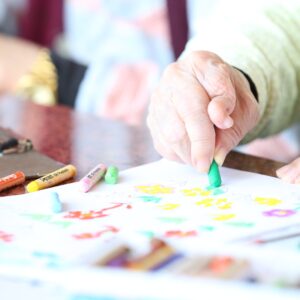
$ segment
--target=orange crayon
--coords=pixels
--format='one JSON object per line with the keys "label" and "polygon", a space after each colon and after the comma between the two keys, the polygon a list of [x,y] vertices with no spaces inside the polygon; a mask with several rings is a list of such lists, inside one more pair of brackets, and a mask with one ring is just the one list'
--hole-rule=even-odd
{"label": "orange crayon", "polygon": [[2,178],[0,178],[0,191],[2,191],[6,189],[14,186],[19,185],[25,182],[25,175],[23,172],[19,171],[18,171],[14,173]]}

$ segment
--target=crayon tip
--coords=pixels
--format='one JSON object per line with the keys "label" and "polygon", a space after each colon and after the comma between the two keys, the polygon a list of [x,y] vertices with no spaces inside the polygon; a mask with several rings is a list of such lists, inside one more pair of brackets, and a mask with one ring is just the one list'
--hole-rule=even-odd
{"label": "crayon tip", "polygon": [[62,211],[63,207],[58,194],[57,192],[51,192],[51,196],[52,208],[52,212],[57,213],[63,212]]}
{"label": "crayon tip", "polygon": [[222,182],[221,183],[221,178],[218,165],[215,160],[213,160],[209,170],[208,176],[209,180],[209,187],[211,188],[215,188],[220,187]]}
{"label": "crayon tip", "polygon": [[106,173],[104,179],[107,184],[116,184],[118,180],[119,171],[117,167],[113,166],[110,166],[106,171]]}
{"label": "crayon tip", "polygon": [[39,190],[39,186],[37,182],[33,181],[29,183],[26,188],[28,192],[35,192]]}

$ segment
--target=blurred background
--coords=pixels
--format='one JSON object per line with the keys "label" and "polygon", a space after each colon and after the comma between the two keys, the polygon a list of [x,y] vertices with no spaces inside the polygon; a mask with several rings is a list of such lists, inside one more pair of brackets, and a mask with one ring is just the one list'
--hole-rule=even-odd
{"label": "blurred background", "polygon": [[[37,61],[39,47],[47,47],[51,52],[51,62],[55,65],[58,78],[58,98],[55,103],[66,104],[79,110],[122,121],[134,125],[143,122],[150,94],[158,80],[164,68],[181,54],[188,38],[196,33],[199,23],[204,22],[206,17],[210,15],[217,1],[177,0],[145,0],[141,1],[131,0],[2,0],[0,4],[0,30],[2,34],[0,54],[0,65],[11,80],[5,84],[0,82],[0,90],[10,92],[15,90],[19,80]],[[4,40],[3,35],[15,36],[31,43],[18,44],[16,40]],[[53,104],[52,100],[48,103],[43,99],[38,101],[44,104]],[[14,73],[8,68],[14,64]],[[34,96],[30,94],[28,98],[34,100]]]}
{"label": "blurred background", "polygon": [[[223,4],[234,10],[234,1],[224,0],[142,0],[0,0],[0,94],[11,93],[44,105],[65,104],[79,111],[123,122],[133,126],[144,124],[150,96],[165,67],[181,55],[188,39],[206,29],[206,22]],[[298,155],[299,151],[298,135],[299,129],[297,128],[280,135],[255,142],[241,149],[248,153],[287,162]]]}

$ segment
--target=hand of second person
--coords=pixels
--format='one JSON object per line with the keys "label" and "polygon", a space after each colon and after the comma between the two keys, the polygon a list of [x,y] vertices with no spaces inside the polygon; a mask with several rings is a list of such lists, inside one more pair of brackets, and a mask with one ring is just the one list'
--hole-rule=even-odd
{"label": "hand of second person", "polygon": [[258,104],[250,89],[248,82],[242,73],[226,63],[214,53],[202,51],[196,51],[167,67],[157,88],[152,96],[147,120],[154,142],[154,146],[159,153],[166,158],[183,162],[194,166],[201,172],[207,172],[213,158],[221,165],[229,151],[237,145],[241,140],[257,123],[259,119]]}
{"label": "hand of second person", "polygon": [[11,37],[0,34],[0,94],[5,93],[14,93],[19,79],[30,71],[37,58],[40,51],[42,47],[33,43],[19,38]]}
{"label": "hand of second person", "polygon": [[290,163],[284,166],[276,171],[277,176],[284,181],[294,184],[299,184],[300,182],[300,157],[297,158]]}

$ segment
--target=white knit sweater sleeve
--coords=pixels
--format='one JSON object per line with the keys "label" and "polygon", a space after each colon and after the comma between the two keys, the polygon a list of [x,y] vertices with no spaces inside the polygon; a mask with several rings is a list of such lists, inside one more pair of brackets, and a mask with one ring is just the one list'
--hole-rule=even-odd
{"label": "white knit sweater sleeve", "polygon": [[254,138],[266,136],[277,132],[300,120],[300,0],[269,1],[263,0],[242,1],[226,0],[221,2],[218,9],[206,24],[205,28],[199,28],[197,35],[188,42],[184,55],[192,51],[201,50],[207,50],[216,53],[228,63],[239,68],[249,75],[258,89],[261,119],[258,125],[247,136],[244,141],[248,141]]}

